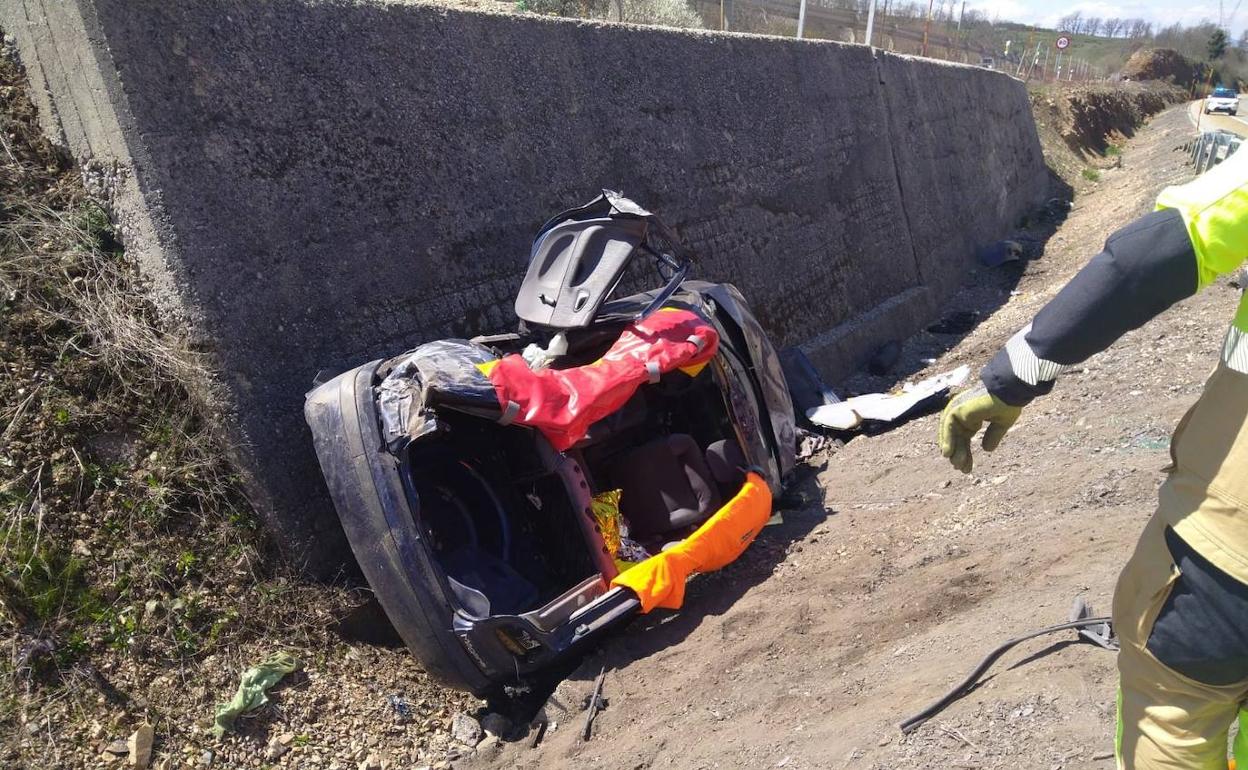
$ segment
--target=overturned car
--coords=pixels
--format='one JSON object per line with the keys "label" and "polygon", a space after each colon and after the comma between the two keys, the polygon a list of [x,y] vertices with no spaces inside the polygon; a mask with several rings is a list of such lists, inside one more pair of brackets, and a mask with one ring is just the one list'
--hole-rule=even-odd
{"label": "overturned car", "polygon": [[[771,498],[795,463],[795,415],[776,352],[735,287],[686,279],[691,261],[658,218],[624,197],[606,191],[592,202],[554,217],[539,230],[515,307],[521,322],[518,333],[431,342],[390,359],[367,363],[318,386],[306,397],[305,414],[324,476],[358,563],[396,630],[429,672],[447,685],[485,695],[539,673],[622,621],[654,607],[679,607],[687,574],[718,568],[740,555],[770,515]],[[663,288],[617,299],[611,298],[630,264],[654,260]]]}

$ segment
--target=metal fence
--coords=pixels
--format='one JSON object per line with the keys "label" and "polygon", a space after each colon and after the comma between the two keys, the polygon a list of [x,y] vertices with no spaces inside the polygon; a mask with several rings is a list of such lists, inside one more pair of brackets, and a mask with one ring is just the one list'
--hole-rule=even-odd
{"label": "metal fence", "polygon": [[1194,166],[1197,175],[1203,173],[1224,160],[1239,149],[1242,139],[1233,133],[1219,130],[1202,132],[1185,147],[1189,153],[1189,163]]}

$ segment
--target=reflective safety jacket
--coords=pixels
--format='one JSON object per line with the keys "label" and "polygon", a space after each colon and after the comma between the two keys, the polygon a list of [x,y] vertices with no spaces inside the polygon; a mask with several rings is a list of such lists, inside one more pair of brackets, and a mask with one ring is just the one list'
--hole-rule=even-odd
{"label": "reflective safety jacket", "polygon": [[[1107,348],[1112,342],[1236,268],[1248,257],[1248,151],[1241,150],[1190,183],[1166,188],[1159,197],[1155,211],[1123,227],[1108,238],[1103,251],[1091,260],[1028,325],[1012,338],[980,375],[989,391],[1006,402],[1020,406],[1049,391],[1062,371]],[[1224,365],[1237,372],[1248,375],[1248,294],[1244,295],[1221,352]]]}

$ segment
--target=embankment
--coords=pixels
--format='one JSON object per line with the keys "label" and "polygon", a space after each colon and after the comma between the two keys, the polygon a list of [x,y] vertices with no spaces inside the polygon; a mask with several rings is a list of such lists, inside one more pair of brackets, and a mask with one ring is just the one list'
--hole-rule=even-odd
{"label": "embankment", "polygon": [[976,248],[999,237],[1048,194],[1048,181],[1024,86],[1000,73],[884,54],[860,46],[453,11],[424,4],[291,0],[15,0],[0,4],[0,25],[15,38],[48,130],[72,151],[98,195],[107,197],[129,251],[141,260],[159,305],[192,332],[216,374],[209,390],[236,437],[253,499],[297,560],[330,569],[340,538],[301,417],[302,397],[314,378],[442,336],[510,328],[512,296],[524,271],[530,236],[548,215],[613,186],[663,214],[699,255],[698,275],[739,285],[780,345],[802,345],[831,378],[844,373],[881,340],[905,335],[927,320],[960,279]]}
{"label": "embankment", "polygon": [[1172,84],[1153,81],[1143,83],[1129,82],[1112,84],[1048,85],[1033,88],[1031,95],[1033,112],[1048,164],[1068,184],[1078,187],[1083,169],[1104,165],[1107,152],[1111,146],[1130,136],[1151,116],[1186,99],[1186,92]]}

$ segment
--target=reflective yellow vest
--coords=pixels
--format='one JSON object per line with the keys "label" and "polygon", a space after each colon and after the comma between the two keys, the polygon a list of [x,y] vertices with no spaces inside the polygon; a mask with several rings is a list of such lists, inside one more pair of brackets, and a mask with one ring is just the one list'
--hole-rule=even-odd
{"label": "reflective yellow vest", "polygon": [[[1158,197],[1157,209],[1172,208],[1178,211],[1185,223],[1194,249],[1198,265],[1199,288],[1204,288],[1219,276],[1232,272],[1248,257],[1248,146],[1191,182],[1166,188]],[[1242,299],[1224,345],[1222,360],[1233,370],[1248,375],[1248,293]]]}

